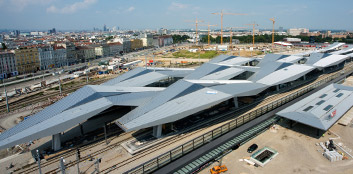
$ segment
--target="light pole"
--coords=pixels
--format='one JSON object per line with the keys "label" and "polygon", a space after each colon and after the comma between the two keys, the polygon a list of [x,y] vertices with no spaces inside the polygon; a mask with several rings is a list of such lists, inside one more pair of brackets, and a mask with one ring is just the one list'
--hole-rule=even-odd
{"label": "light pole", "polygon": [[36,150],[37,156],[37,162],[38,164],[39,174],[42,174],[40,162],[39,150],[38,149]]}
{"label": "light pole", "polygon": [[156,65],[154,60],[155,56],[152,52],[153,56],[153,60],[154,72],[155,72]]}
{"label": "light pole", "polygon": [[90,63],[87,64],[86,77],[86,84],[88,84],[88,79],[89,81],[88,75],[89,67]]}
{"label": "light pole", "polygon": [[64,165],[65,161],[63,157],[61,157],[60,160],[60,169],[62,173],[63,174],[65,174],[65,163]]}
{"label": "light pole", "polygon": [[78,174],[80,174],[79,164],[80,160],[80,152],[78,148],[76,150],[76,156],[77,164],[77,168]]}
{"label": "light pole", "polygon": [[145,69],[147,69],[147,52],[145,55]]}
{"label": "light pole", "polygon": [[60,96],[62,96],[62,92],[61,83],[60,76],[58,74],[58,78],[59,86]]}
{"label": "light pole", "polygon": [[3,75],[3,84],[6,101],[6,105],[7,111],[9,114],[10,110],[8,102],[8,98],[5,84],[5,78]]}

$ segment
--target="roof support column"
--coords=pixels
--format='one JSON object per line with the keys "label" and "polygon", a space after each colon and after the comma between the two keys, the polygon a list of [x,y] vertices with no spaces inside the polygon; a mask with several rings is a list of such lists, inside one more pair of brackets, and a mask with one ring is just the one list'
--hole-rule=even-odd
{"label": "roof support column", "polygon": [[319,129],[317,129],[317,136],[320,137],[321,130]]}
{"label": "roof support column", "polygon": [[307,78],[306,79],[306,75],[305,76],[304,74],[303,79],[305,82]]}
{"label": "roof support column", "polygon": [[81,136],[84,136],[84,132],[82,124],[79,124]]}
{"label": "roof support column", "polygon": [[279,91],[280,89],[280,84],[276,85],[276,91]]}
{"label": "roof support column", "polygon": [[154,126],[153,129],[153,136],[157,138],[160,138],[162,135],[162,125],[156,125],[158,126]]}
{"label": "roof support column", "polygon": [[57,151],[61,149],[61,133],[56,134],[52,135],[52,149],[55,151]]}
{"label": "roof support column", "polygon": [[238,98],[236,97],[234,97],[233,100],[234,100],[234,104],[235,108],[238,108],[239,106],[238,102]]}

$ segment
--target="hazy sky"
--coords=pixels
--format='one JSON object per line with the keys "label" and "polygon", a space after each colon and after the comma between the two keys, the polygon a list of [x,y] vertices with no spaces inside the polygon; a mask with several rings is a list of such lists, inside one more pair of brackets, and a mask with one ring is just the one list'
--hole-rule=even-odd
{"label": "hazy sky", "polygon": [[[109,27],[117,26],[123,29],[144,29],[171,28],[175,29],[182,28],[194,28],[194,24],[185,22],[188,20],[193,20],[197,17],[206,23],[217,24],[220,26],[220,16],[210,14],[223,10],[229,13],[246,13],[246,16],[224,16],[224,27],[244,27],[244,24],[255,22],[259,24],[259,28],[266,29],[272,28],[272,23],[269,18],[276,17],[276,28],[281,27],[288,28],[303,27],[313,29],[342,29],[353,30],[353,0],[234,0],[167,0],[0,0],[0,9],[1,13],[0,24],[0,29],[39,29],[46,30],[54,27],[58,30],[85,29],[93,29],[93,27],[98,27],[102,30],[104,23]],[[205,29],[208,27],[200,27]]]}

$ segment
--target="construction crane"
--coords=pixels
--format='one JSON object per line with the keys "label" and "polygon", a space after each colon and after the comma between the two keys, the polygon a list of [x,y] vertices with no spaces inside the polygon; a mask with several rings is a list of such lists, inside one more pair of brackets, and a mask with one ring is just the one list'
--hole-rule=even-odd
{"label": "construction crane", "polygon": [[229,27],[230,33],[230,45],[229,43],[230,47],[231,49],[232,47],[232,41],[233,33],[233,29],[243,29],[248,27]]}
{"label": "construction crane", "polygon": [[208,26],[208,46],[210,46],[210,27],[213,26],[218,26],[216,25],[210,25],[208,22],[208,25],[204,25],[200,24],[200,26]]}
{"label": "construction crane", "polygon": [[274,28],[275,22],[275,18],[273,18],[269,19],[273,22],[273,26],[272,35],[272,53],[274,49]]}
{"label": "construction crane", "polygon": [[223,15],[246,15],[248,14],[233,13],[223,13],[223,10],[221,10],[221,12],[216,13],[212,13],[210,14],[220,15],[221,17],[221,46],[223,43]]}
{"label": "construction crane", "polygon": [[253,49],[255,46],[254,47],[255,39],[255,26],[257,26],[259,25],[254,22],[253,24],[246,24],[244,25],[250,25],[251,26],[252,25],[253,27],[253,33],[252,31],[253,37]]}
{"label": "construction crane", "polygon": [[197,16],[195,21],[185,21],[188,22],[194,22],[196,26],[196,36],[195,37],[196,41],[196,45],[198,45],[198,38],[197,40],[198,36],[198,23],[205,22],[201,20],[198,20],[197,18]]}

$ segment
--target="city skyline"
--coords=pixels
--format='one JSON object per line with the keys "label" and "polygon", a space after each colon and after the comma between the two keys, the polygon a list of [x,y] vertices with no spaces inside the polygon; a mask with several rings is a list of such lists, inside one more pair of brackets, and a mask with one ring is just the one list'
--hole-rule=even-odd
{"label": "city skyline", "polygon": [[[353,28],[350,24],[353,13],[353,2],[346,0],[341,0],[337,1],[333,4],[326,0],[322,1],[315,0],[309,1],[300,0],[293,2],[287,2],[276,0],[269,0],[265,2],[258,0],[254,0],[250,2],[225,0],[214,2],[207,2],[196,0],[191,2],[186,0],[176,1],[169,0],[165,1],[160,0],[151,2],[146,2],[134,0],[129,1],[97,0],[64,0],[60,1],[56,0],[0,0],[0,9],[3,13],[0,22],[0,29],[43,30],[54,28],[58,30],[91,30],[95,27],[101,29],[106,25],[110,28],[117,27],[121,29],[154,29],[158,28],[179,29],[191,29],[196,26],[192,23],[184,21],[198,19],[203,20],[205,24],[209,23],[218,25],[215,29],[220,28],[220,16],[210,14],[223,10],[227,13],[244,13],[249,14],[244,16],[224,16],[223,27],[242,27],[246,24],[255,22],[259,24],[258,28],[263,29],[272,29],[272,23],[269,19],[275,16],[276,20],[276,30],[280,27],[286,28],[306,28],[322,30],[326,29],[341,30],[353,30]],[[200,26],[199,29],[206,29],[206,26]]]}

